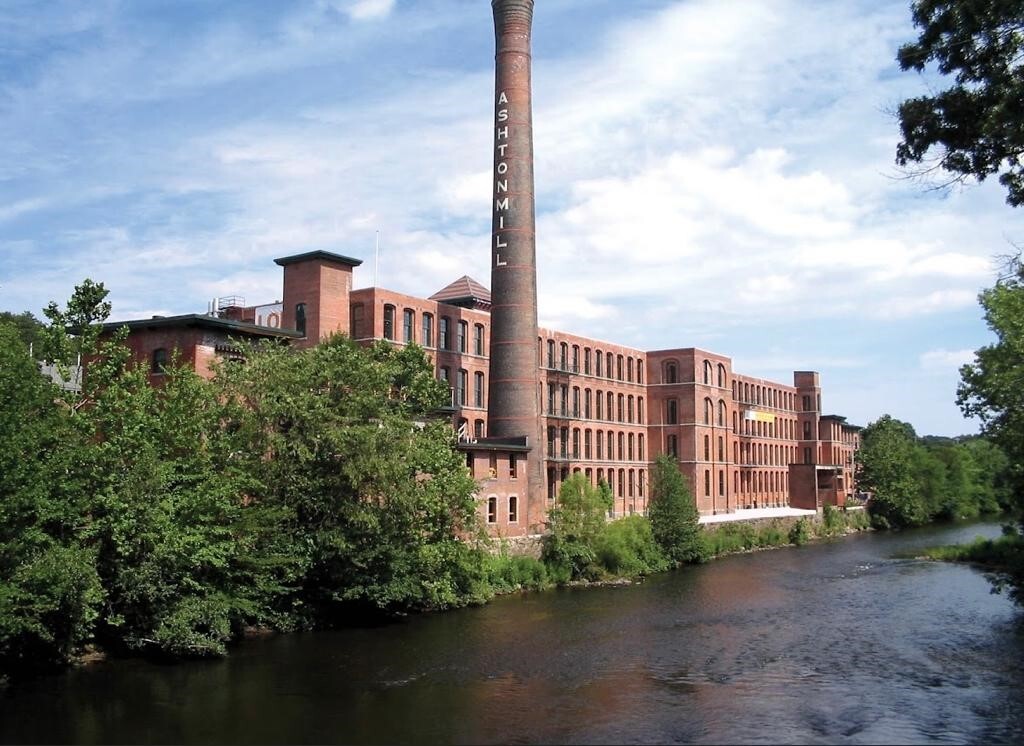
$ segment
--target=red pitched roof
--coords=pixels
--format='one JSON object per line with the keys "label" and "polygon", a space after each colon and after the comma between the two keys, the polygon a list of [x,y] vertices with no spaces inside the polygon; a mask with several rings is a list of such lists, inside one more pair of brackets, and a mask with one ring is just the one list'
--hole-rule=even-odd
{"label": "red pitched roof", "polygon": [[489,290],[479,282],[468,276],[463,276],[436,293],[430,296],[430,300],[455,305],[475,305],[489,306],[491,301],[491,295]]}

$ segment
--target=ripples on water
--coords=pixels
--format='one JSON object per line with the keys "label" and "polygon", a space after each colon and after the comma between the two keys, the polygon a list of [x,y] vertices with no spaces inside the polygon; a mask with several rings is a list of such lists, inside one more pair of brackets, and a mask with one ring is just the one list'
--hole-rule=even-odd
{"label": "ripples on water", "polygon": [[892,557],[921,547],[998,533],[998,525],[985,525],[852,537],[824,544],[734,557],[650,579],[635,587],[561,591],[500,599],[487,607],[419,618],[385,628],[287,636],[243,645],[226,661],[169,666],[122,661],[35,682],[0,700],[0,739],[7,742],[602,743],[1010,743],[1024,733],[1024,673],[1020,614],[973,569]]}

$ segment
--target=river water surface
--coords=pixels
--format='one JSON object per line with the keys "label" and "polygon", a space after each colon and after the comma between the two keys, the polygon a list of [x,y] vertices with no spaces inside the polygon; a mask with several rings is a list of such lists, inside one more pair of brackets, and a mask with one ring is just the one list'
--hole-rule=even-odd
{"label": "river water surface", "polygon": [[995,523],[862,535],[802,547],[731,557],[655,577],[635,586],[550,592],[502,598],[485,607],[419,617],[381,628],[291,635],[244,643],[227,660],[162,666],[139,661],[117,661],[21,684],[0,699],[0,742],[36,743],[1010,743],[1024,735],[1024,615],[972,568],[896,557],[921,547],[999,534]]}

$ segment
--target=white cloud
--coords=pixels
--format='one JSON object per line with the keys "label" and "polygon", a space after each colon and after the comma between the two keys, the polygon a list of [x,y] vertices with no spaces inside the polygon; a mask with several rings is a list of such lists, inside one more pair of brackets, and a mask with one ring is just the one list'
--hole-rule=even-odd
{"label": "white cloud", "polygon": [[962,366],[975,360],[974,349],[949,350],[944,348],[928,350],[920,356],[920,365],[923,370],[943,370],[952,369],[957,370]]}
{"label": "white cloud", "polygon": [[395,0],[343,0],[340,4],[341,9],[345,12],[354,20],[367,20],[383,18],[390,15],[395,5]]}

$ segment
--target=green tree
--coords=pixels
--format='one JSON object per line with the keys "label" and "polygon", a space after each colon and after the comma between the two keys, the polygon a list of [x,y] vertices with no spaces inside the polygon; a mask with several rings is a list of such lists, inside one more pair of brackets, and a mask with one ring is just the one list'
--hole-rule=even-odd
{"label": "green tree", "polygon": [[65,662],[88,638],[92,631],[102,594],[92,552],[80,543],[81,518],[73,503],[64,502],[52,487],[63,482],[61,450],[72,435],[64,410],[54,404],[58,390],[40,375],[17,326],[0,321],[0,517],[0,675],[34,667]]}
{"label": "green tree", "polygon": [[586,578],[593,579],[601,573],[597,565],[596,546],[600,535],[605,526],[607,512],[613,507],[613,497],[609,486],[602,480],[595,488],[581,473],[576,473],[562,483],[555,506],[549,511],[549,530],[544,540],[542,559],[554,569],[556,578],[563,580]]}
{"label": "green tree", "polygon": [[339,334],[309,350],[294,351],[269,342],[247,349],[245,364],[226,363],[215,381],[226,408],[226,424],[241,470],[251,476],[249,506],[275,518],[272,527],[259,530],[251,552],[252,563],[263,562],[268,573],[261,581],[279,614],[305,625],[341,617],[353,610],[393,612],[451,607],[482,599],[484,557],[471,540],[477,530],[475,487],[455,446],[450,424],[429,420],[446,396],[422,350],[413,344],[397,350],[384,343],[366,350]]}
{"label": "green tree", "polygon": [[921,30],[918,39],[901,47],[897,57],[901,69],[922,72],[931,63],[935,63],[939,73],[953,77],[953,85],[933,95],[912,98],[900,103],[898,114],[902,137],[895,154],[898,165],[925,164],[930,152],[938,151],[927,171],[942,169],[955,182],[971,177],[981,180],[1000,172],[999,181],[1008,190],[1007,203],[1018,207],[1024,202],[1024,0],[918,0],[911,5],[914,23]]}
{"label": "green tree", "polygon": [[860,489],[872,492],[873,496],[869,504],[869,509],[875,522],[881,526],[897,528],[922,524],[928,520],[930,515],[915,478],[914,469],[917,448],[915,432],[910,425],[885,415],[865,428],[861,434],[861,447],[857,453],[858,484]]}
{"label": "green tree", "polygon": [[699,513],[685,477],[680,471],[676,462],[668,456],[662,455],[655,460],[651,473],[649,516],[654,536],[665,555],[675,564],[704,561],[699,523]]}
{"label": "green tree", "polygon": [[35,357],[40,357],[42,352],[40,346],[45,325],[30,312],[26,311],[18,315],[4,310],[0,315],[0,324],[5,324],[15,328],[20,339],[25,346],[29,348]]}
{"label": "green tree", "polygon": [[974,360],[960,369],[961,380],[957,392],[957,402],[966,417],[976,417],[981,421],[983,433],[999,447],[1008,459],[1010,480],[1013,485],[1018,508],[1024,507],[1020,500],[1022,479],[1024,475],[1024,268],[1018,259],[1012,259],[1007,275],[980,294],[979,299],[987,325],[996,337],[996,342],[976,350]]}

